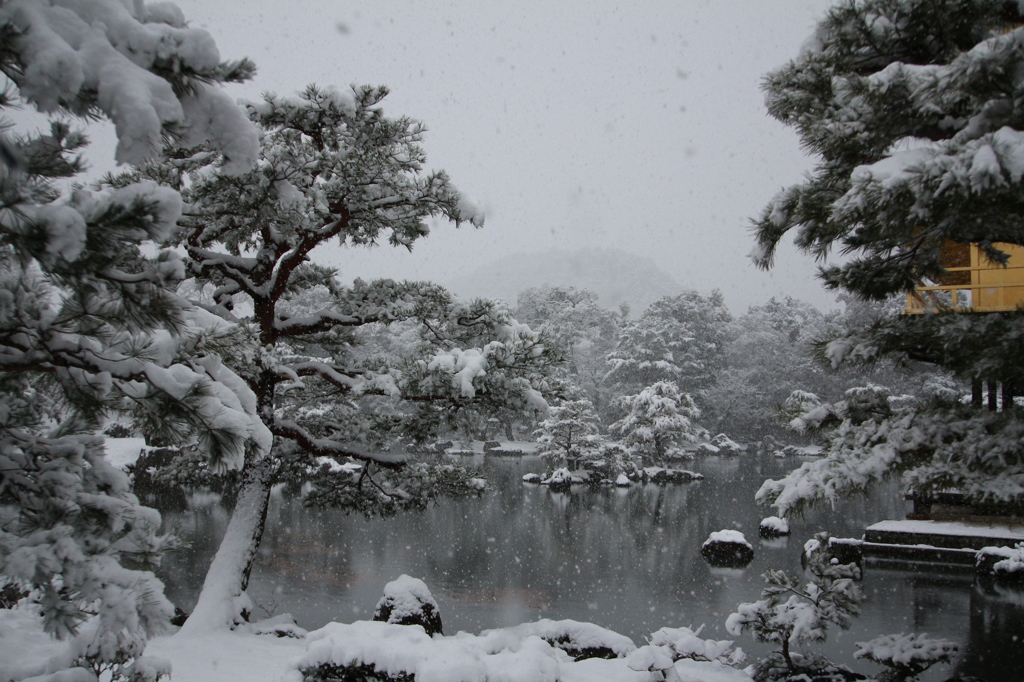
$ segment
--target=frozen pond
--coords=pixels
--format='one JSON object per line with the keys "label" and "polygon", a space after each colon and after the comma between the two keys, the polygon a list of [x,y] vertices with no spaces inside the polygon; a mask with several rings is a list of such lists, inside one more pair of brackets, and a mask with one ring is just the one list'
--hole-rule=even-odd
{"label": "frozen pond", "polygon": [[[553,493],[543,487],[522,485],[521,475],[544,470],[538,457],[464,459],[483,469],[495,489],[480,499],[444,501],[424,512],[370,520],[330,510],[305,510],[299,501],[275,494],[249,593],[263,609],[293,613],[304,628],[312,629],[332,620],[346,622],[370,618],[385,583],[404,573],[424,579],[439,603],[446,633],[481,630],[543,618],[587,620],[628,635],[638,644],[659,627],[706,624],[705,637],[728,638],[723,622],[739,603],[759,598],[761,573],[769,566],[798,572],[801,546],[814,532],[825,529],[840,537],[859,537],[866,525],[887,518],[902,518],[907,509],[893,487],[867,499],[849,501],[837,512],[822,509],[793,524],[791,539],[764,543],[757,538],[758,523],[769,512],[753,503],[753,494],[765,477],[778,477],[799,464],[799,460],[749,456],[700,459],[689,466],[707,477],[691,485]],[[959,641],[967,651],[961,671],[989,679],[1024,679],[1024,591],[987,592],[974,584],[973,576],[884,570],[868,567],[862,584],[868,599],[850,631],[833,630],[824,651],[834,658],[851,664],[855,643],[882,634],[916,631]],[[163,573],[171,600],[190,611],[228,518],[224,509],[209,500],[186,513],[164,513],[191,547],[166,557]],[[757,551],[752,565],[741,571],[709,568],[697,551],[710,532],[725,528],[742,530]],[[746,635],[736,643],[752,654],[762,650]],[[857,663],[857,669],[876,670],[869,664]]]}

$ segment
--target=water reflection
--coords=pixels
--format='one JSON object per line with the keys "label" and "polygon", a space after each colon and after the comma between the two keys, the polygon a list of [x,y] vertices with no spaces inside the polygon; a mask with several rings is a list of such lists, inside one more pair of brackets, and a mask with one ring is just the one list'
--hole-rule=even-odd
{"label": "water reflection", "polygon": [[[346,622],[370,616],[385,583],[404,573],[425,579],[438,600],[447,633],[511,625],[540,617],[584,619],[617,630],[639,642],[659,627],[707,624],[706,637],[727,638],[723,623],[738,603],[756,600],[761,588],[760,574],[769,566],[798,572],[802,543],[818,530],[827,529],[837,536],[860,536],[866,525],[885,518],[903,518],[906,506],[893,487],[843,505],[841,511],[819,510],[792,524],[793,537],[755,542],[759,521],[769,513],[753,503],[753,493],[766,477],[779,477],[797,464],[772,458],[708,458],[692,464],[706,479],[687,485],[662,487],[653,485],[559,493],[521,483],[522,474],[544,469],[536,458],[477,458],[472,464],[483,467],[495,489],[480,500],[444,501],[425,512],[372,521],[330,510],[309,511],[298,502],[275,494],[249,592],[266,611],[292,612],[303,627],[314,628],[334,619]],[[916,631],[960,641],[965,645],[964,671],[991,679],[1007,679],[1008,670],[1024,676],[1024,660],[1016,634],[1024,629],[1024,606],[1019,592],[975,586],[972,576],[921,574],[868,568],[863,585],[869,601],[850,632],[832,634],[827,654],[851,664],[855,644],[880,634]],[[207,500],[184,513],[165,513],[191,547],[168,557],[163,573],[171,600],[190,611],[228,518],[222,507]],[[699,556],[699,547],[712,531],[737,528],[755,545],[756,558],[748,568],[740,570],[711,569]],[[739,643],[752,654],[762,650],[746,637]]]}

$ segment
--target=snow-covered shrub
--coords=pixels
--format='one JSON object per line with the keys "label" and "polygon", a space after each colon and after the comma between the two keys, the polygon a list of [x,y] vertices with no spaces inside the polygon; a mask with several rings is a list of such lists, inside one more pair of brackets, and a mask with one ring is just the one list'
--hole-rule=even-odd
{"label": "snow-covered shrub", "polygon": [[829,627],[835,625],[843,629],[849,628],[853,616],[858,615],[863,596],[855,581],[861,575],[857,565],[833,563],[824,548],[828,547],[828,534],[819,532],[811,549],[807,567],[808,579],[806,583],[800,578],[791,576],[780,570],[770,569],[761,576],[766,584],[758,601],[739,605],[736,612],[727,617],[726,628],[735,637],[748,631],[759,641],[780,647],[756,665],[755,678],[758,682],[798,679],[800,675],[824,675],[839,671],[839,667],[817,654],[798,650],[812,643],[824,641]]}
{"label": "snow-covered shrub", "polygon": [[931,638],[926,634],[882,635],[866,642],[858,642],[854,658],[864,659],[886,666],[887,670],[878,678],[883,682],[902,682],[916,677],[935,664],[951,662],[959,648],[956,643],[948,640]]}
{"label": "snow-covered shrub", "polygon": [[386,584],[383,596],[376,605],[373,620],[402,625],[421,625],[428,635],[443,634],[442,620],[437,604],[425,583],[420,580],[404,574],[397,579]]}
{"label": "snow-covered shrub", "polygon": [[983,548],[977,552],[976,557],[975,568],[978,575],[989,576],[1009,582],[1024,582],[1024,543],[1018,543],[1014,548],[997,546]]}
{"label": "snow-covered shrub", "polygon": [[565,492],[569,491],[572,485],[580,485],[590,483],[590,477],[579,472],[575,472],[563,467],[554,471],[550,476],[541,480],[540,484],[548,486],[550,490],[557,492]]}
{"label": "snow-covered shrub", "polygon": [[747,658],[741,648],[733,648],[733,640],[710,640],[701,638],[700,634],[705,626],[702,625],[695,631],[688,627],[674,628],[662,628],[651,635],[648,645],[635,650],[627,659],[627,665],[633,670],[663,671],[671,668],[680,660],[688,660],[731,667],[741,665]]}
{"label": "snow-covered shrub", "polygon": [[350,624],[332,623],[308,635],[306,653],[297,660],[287,682],[349,680],[369,680],[395,682],[447,682],[454,680],[476,680],[480,682],[517,681],[527,682],[566,679],[617,679],[630,674],[625,659],[637,648],[629,638],[589,623],[543,620],[508,628],[485,631],[476,636],[464,632],[452,637],[428,636],[421,626],[400,626],[388,623],[362,621]]}

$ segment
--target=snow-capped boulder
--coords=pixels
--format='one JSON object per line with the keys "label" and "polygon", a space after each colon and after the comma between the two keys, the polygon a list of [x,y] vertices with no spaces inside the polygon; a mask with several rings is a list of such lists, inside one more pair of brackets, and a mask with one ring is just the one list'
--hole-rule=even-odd
{"label": "snow-capped boulder", "polygon": [[770,516],[765,518],[760,522],[759,529],[759,535],[763,538],[771,538],[782,537],[790,535],[790,530],[788,520],[780,518],[776,516]]}
{"label": "snow-capped boulder", "polygon": [[615,481],[615,485],[621,487],[629,487],[632,483],[628,477],[624,474],[620,474]]}
{"label": "snow-capped boulder", "polygon": [[523,475],[522,479],[524,483],[533,484],[541,484],[542,478],[539,474],[535,473],[528,473]]}
{"label": "snow-capped boulder", "polygon": [[423,581],[404,574],[397,579],[386,584],[384,590],[384,594],[376,606],[372,620],[399,625],[421,625],[428,635],[443,634],[441,618],[437,604],[426,585]]}
{"label": "snow-capped boulder", "polygon": [[702,558],[710,564],[714,566],[733,568],[741,568],[747,566],[752,560],[754,556],[753,548],[740,531],[728,529],[711,533],[709,537],[703,544],[700,551]]}

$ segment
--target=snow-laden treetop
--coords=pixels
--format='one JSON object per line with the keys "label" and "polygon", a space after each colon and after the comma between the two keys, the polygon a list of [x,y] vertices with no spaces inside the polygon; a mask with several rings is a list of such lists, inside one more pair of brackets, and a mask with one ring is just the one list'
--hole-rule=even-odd
{"label": "snow-laden treetop", "polygon": [[224,156],[224,171],[240,173],[252,165],[258,156],[257,131],[226,93],[210,85],[218,82],[243,80],[254,72],[248,60],[223,65],[212,37],[205,31],[187,27],[181,11],[173,3],[120,2],[116,0],[59,0],[52,2],[13,0],[0,7],[0,25],[17,36],[12,48],[16,59],[4,58],[3,72],[16,83],[23,97],[43,112],[55,112],[65,108],[81,116],[101,112],[115,123],[118,139],[116,159],[119,163],[140,163],[159,155],[166,135],[176,135],[191,145],[209,139]]}

